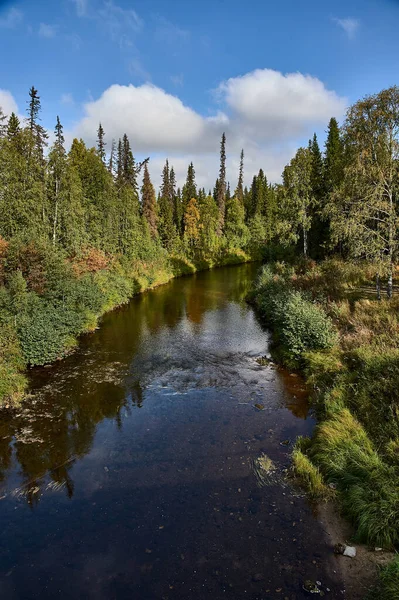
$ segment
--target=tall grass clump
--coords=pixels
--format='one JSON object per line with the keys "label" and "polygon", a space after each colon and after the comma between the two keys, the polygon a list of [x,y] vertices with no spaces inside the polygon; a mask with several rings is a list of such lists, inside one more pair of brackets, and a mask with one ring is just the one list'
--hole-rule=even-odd
{"label": "tall grass clump", "polygon": [[399,543],[399,471],[382,461],[363,427],[347,409],[343,409],[332,417],[317,426],[310,453],[311,460],[318,466],[328,482],[335,483],[340,492],[343,509],[356,526],[356,535],[358,540],[389,548]]}

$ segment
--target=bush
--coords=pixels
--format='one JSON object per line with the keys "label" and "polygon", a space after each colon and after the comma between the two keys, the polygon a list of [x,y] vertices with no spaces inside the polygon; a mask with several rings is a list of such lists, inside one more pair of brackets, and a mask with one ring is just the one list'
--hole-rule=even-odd
{"label": "bush", "polygon": [[47,364],[64,356],[75,344],[75,336],[82,331],[84,324],[84,315],[61,307],[57,308],[32,293],[27,311],[17,318],[17,330],[24,358],[27,364],[32,366]]}
{"label": "bush", "polygon": [[283,309],[283,314],[280,315],[281,325],[281,329],[278,334],[283,344],[287,349],[290,355],[297,359],[301,358],[305,352],[313,350],[319,350],[331,348],[337,340],[337,335],[330,320],[321,308],[305,299],[300,293],[296,292],[290,294]]}
{"label": "bush", "polygon": [[3,323],[0,327],[0,403],[4,403],[8,401],[15,402],[21,399],[26,386],[26,380],[23,374],[24,362],[20,346],[15,329],[11,323]]}

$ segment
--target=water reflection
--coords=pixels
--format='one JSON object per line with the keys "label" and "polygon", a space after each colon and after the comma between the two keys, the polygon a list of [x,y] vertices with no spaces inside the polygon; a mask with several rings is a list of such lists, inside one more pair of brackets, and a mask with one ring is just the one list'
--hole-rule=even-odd
{"label": "water reflection", "polygon": [[[105,420],[114,421],[119,430],[134,408],[142,408],[146,389],[169,386],[174,392],[183,393],[193,389],[211,387],[228,388],[242,398],[255,398],[266,382],[256,376],[259,368],[252,359],[267,347],[267,335],[260,328],[252,311],[245,304],[244,300],[253,279],[257,265],[222,269],[180,279],[135,299],[127,306],[105,317],[101,327],[95,334],[84,338],[78,353],[51,368],[36,370],[32,375],[32,395],[12,416],[5,414],[0,423],[0,473],[3,497],[12,494],[26,499],[33,507],[45,491],[63,489],[70,499],[73,495],[75,486],[70,471],[75,463],[90,452],[98,425]],[[296,400],[292,389],[287,392],[281,391],[296,417],[307,418],[306,394],[297,393]]]}
{"label": "water reflection", "polygon": [[[129,305],[105,317],[100,330],[83,340],[78,352],[61,363],[32,373],[31,397],[12,417],[5,417],[0,424],[1,485],[0,500],[0,596],[9,599],[90,599],[191,600],[275,597],[267,591],[282,589],[276,597],[305,598],[302,585],[304,579],[320,580],[333,590],[331,552],[325,552],[324,534],[304,499],[291,489],[283,473],[290,463],[291,446],[281,442],[310,433],[314,423],[307,410],[306,396],[300,380],[271,367],[260,367],[255,358],[267,352],[268,337],[244,299],[258,266],[244,265],[183,278],[132,301]],[[267,455],[276,467],[267,486],[261,488],[253,466],[260,455]]]}

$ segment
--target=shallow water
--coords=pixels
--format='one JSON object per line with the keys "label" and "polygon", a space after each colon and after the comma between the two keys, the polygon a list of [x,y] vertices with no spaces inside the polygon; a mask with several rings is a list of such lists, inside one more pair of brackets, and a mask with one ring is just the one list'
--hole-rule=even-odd
{"label": "shallow water", "polygon": [[[269,337],[244,299],[259,266],[253,264],[224,268],[179,279],[134,299],[130,304],[106,316],[97,332],[84,338],[76,354],[50,368],[35,370],[32,375],[31,398],[10,417],[0,420],[0,598],[14,599],[57,598],[164,600],[302,598],[310,597],[301,587],[306,579],[320,580],[328,598],[343,598],[325,533],[304,497],[290,484],[285,472],[295,436],[309,434],[314,426],[302,382],[286,372],[258,365],[256,358],[268,353]],[[269,473],[261,472],[257,459],[264,454],[274,463]]]}

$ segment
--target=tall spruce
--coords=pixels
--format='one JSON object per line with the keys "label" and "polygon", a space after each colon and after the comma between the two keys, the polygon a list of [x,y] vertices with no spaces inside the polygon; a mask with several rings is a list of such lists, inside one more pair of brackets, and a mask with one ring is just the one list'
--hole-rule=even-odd
{"label": "tall spruce", "polygon": [[28,115],[27,121],[29,130],[35,145],[40,155],[42,155],[44,148],[47,144],[48,135],[44,128],[39,124],[41,107],[40,97],[38,94],[38,90],[32,86],[29,91],[29,98],[27,111]]}
{"label": "tall spruce", "polygon": [[244,192],[243,188],[244,168],[244,151],[243,149],[241,150],[240,159],[239,173],[237,185],[235,192],[235,197],[239,200],[242,205],[244,204]]}
{"label": "tall spruce", "polygon": [[143,184],[141,190],[142,203],[142,207],[143,215],[147,222],[150,230],[151,235],[154,239],[157,235],[157,224],[156,203],[156,199],[155,190],[153,185],[151,181],[147,163],[144,164]]}
{"label": "tall spruce", "polygon": [[97,132],[97,150],[100,157],[103,163],[105,163],[106,154],[105,147],[106,146],[105,139],[105,133],[101,123],[100,121],[99,126]]}
{"label": "tall spruce", "polygon": [[220,147],[220,164],[218,181],[217,198],[217,202],[219,210],[219,216],[218,235],[221,236],[223,232],[224,228],[225,217],[226,203],[226,137],[223,131]]}

